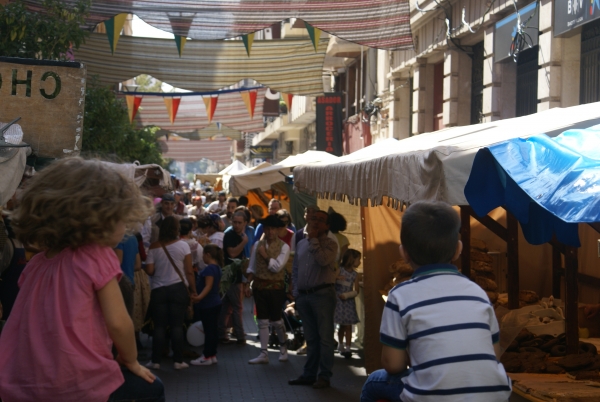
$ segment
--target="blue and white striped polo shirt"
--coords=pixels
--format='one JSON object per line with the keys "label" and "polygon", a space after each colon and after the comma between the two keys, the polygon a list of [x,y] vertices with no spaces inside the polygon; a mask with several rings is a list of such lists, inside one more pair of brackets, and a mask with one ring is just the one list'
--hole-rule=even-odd
{"label": "blue and white striped polo shirt", "polygon": [[480,287],[458,272],[455,266],[447,264],[425,265],[417,269],[410,280],[398,285],[390,291],[383,315],[380,333],[381,342],[391,347],[407,350],[413,372],[403,379],[405,386],[400,398],[405,402],[441,401],[480,402],[508,401],[511,393],[511,384],[502,365],[496,359],[493,346],[499,339],[499,327],[492,307],[485,293]]}

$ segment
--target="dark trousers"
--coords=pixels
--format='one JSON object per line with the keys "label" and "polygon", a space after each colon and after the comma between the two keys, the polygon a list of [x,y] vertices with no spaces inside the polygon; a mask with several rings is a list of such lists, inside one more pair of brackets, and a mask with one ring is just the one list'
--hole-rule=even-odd
{"label": "dark trousers", "polygon": [[205,340],[203,354],[206,357],[214,357],[217,353],[217,348],[219,340],[218,327],[219,318],[222,305],[220,304],[214,307],[203,309],[196,309],[197,320],[202,321],[202,323],[205,335]]}
{"label": "dark trousers", "polygon": [[183,282],[179,282],[173,285],[156,288],[151,291],[151,301],[152,317],[154,325],[152,349],[152,363],[160,363],[163,352],[166,345],[166,329],[169,325],[171,337],[171,345],[173,352],[173,361],[179,363],[183,361],[184,336],[183,331],[183,324],[189,301],[187,290]]}
{"label": "dark trousers", "polygon": [[112,393],[108,401],[109,402],[165,402],[165,397],[164,384],[157,376],[153,383],[149,383],[140,377],[132,373],[127,368],[122,368],[122,371],[125,381],[119,388]]}

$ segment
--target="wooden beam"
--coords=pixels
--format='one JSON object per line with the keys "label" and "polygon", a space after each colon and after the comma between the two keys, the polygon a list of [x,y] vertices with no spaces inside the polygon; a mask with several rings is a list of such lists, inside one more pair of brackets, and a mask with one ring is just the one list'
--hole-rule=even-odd
{"label": "wooden beam", "polygon": [[600,222],[596,222],[592,223],[589,223],[590,226],[599,233],[600,233]]}
{"label": "wooden beam", "polygon": [[503,240],[506,241],[508,236],[507,229],[500,224],[488,215],[481,217],[476,216],[473,211],[472,216],[483,225]]}
{"label": "wooden beam", "polygon": [[518,241],[518,221],[514,215],[508,211],[506,211],[507,215],[507,271],[508,293],[508,309],[519,309],[519,295],[520,291],[519,276],[519,264]]}
{"label": "wooden beam", "polygon": [[463,251],[461,255],[461,271],[467,278],[471,278],[471,251],[470,238],[471,234],[470,219],[472,209],[468,206],[460,206],[461,230],[460,230],[462,245],[463,243]]}
{"label": "wooden beam", "polygon": [[577,248],[573,247],[566,247],[565,262],[565,313],[567,349],[567,354],[578,354],[579,346],[578,321],[578,263]]}
{"label": "wooden beam", "polygon": [[564,272],[562,268],[562,262],[561,253],[559,248],[553,244],[552,247],[552,295],[556,298],[561,298],[561,279]]}

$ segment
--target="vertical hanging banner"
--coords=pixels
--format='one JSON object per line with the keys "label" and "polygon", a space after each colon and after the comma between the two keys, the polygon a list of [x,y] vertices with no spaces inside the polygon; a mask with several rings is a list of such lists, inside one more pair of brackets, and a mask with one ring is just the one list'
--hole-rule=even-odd
{"label": "vertical hanging banner", "polygon": [[105,21],[104,22],[107,36],[111,50],[111,53],[114,55],[118,42],[121,32],[124,26],[126,20],[127,14],[119,14]]}
{"label": "vertical hanging banner", "polygon": [[132,123],[135,118],[135,117],[140,106],[142,100],[142,96],[126,95],[126,101],[130,123]]}
{"label": "vertical hanging banner", "polygon": [[164,97],[164,101],[170,118],[171,124],[173,124],[176,118],[177,113],[181,99],[181,98],[168,97]]}
{"label": "vertical hanging banner", "polygon": [[206,112],[209,123],[211,123],[215,112],[218,100],[218,95],[213,95],[209,96],[202,96],[203,100],[205,104]]}
{"label": "vertical hanging banner", "polygon": [[257,90],[253,90],[251,91],[244,91],[240,92],[240,94],[246,106],[251,120],[253,120],[256,103],[257,95],[258,91]]}
{"label": "vertical hanging banner", "polygon": [[325,151],[337,156],[342,156],[343,152],[342,141],[343,119],[342,110],[342,93],[327,93],[323,96],[316,97],[316,122],[317,144],[317,150]]}

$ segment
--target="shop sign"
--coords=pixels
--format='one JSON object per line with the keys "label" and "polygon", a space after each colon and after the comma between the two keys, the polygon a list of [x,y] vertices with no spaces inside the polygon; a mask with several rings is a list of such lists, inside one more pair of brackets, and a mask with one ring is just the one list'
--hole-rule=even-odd
{"label": "shop sign", "polygon": [[0,57],[0,122],[7,123],[21,116],[19,123],[23,132],[23,141],[29,144],[36,155],[41,157],[56,158],[78,155],[81,148],[86,80],[86,70],[81,62],[58,62],[27,59]]}
{"label": "shop sign", "polygon": [[268,159],[272,159],[273,157],[273,146],[269,145],[271,146],[251,146],[250,149],[250,153],[252,158]]}
{"label": "shop sign", "polygon": [[342,107],[343,93],[326,93],[325,96],[320,96],[316,98],[316,122],[317,144],[317,150],[329,152],[337,156],[341,156],[343,152],[342,143],[343,118],[342,113]]}
{"label": "shop sign", "polygon": [[[514,13],[509,16],[501,20],[495,24],[494,45],[494,57],[496,63],[511,58],[510,51],[512,43],[517,33],[518,19],[517,13]],[[522,24],[526,22],[533,15],[524,31],[527,39],[527,43],[533,47],[538,44],[539,14],[539,10],[537,10],[537,1],[519,10],[520,18]]]}
{"label": "shop sign", "polygon": [[600,18],[600,0],[563,0],[554,2],[554,20],[553,29],[554,37],[572,30],[596,19]]}

